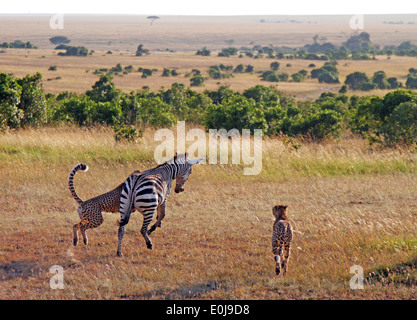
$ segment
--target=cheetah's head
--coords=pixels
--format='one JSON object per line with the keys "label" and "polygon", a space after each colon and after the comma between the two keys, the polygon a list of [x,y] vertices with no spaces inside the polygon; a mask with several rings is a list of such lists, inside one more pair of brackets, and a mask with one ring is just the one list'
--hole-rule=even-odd
{"label": "cheetah's head", "polygon": [[288,206],[284,205],[277,205],[273,207],[273,215],[278,219],[287,219],[286,211]]}

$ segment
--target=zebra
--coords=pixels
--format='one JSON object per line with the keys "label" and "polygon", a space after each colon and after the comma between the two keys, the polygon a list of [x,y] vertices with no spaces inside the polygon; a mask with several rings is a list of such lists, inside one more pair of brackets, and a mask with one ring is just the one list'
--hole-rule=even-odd
{"label": "zebra", "polygon": [[[122,257],[121,245],[125,230],[125,226],[128,224],[131,212],[136,209],[143,214],[143,224],[141,229],[141,233],[145,240],[148,249],[153,249],[153,245],[149,236],[157,227],[161,227],[161,222],[165,216],[166,200],[170,193],[171,189],[172,181],[176,179],[175,193],[179,193],[184,191],[184,185],[192,171],[192,166],[200,163],[203,159],[188,160],[188,153],[182,154],[176,153],[174,157],[168,161],[156,167],[143,172],[139,175],[132,175],[127,178],[123,185],[120,202],[120,209],[121,219],[119,223],[118,236],[118,244],[117,255]],[[154,217],[155,209],[157,212],[157,220],[148,231],[148,227]]]}

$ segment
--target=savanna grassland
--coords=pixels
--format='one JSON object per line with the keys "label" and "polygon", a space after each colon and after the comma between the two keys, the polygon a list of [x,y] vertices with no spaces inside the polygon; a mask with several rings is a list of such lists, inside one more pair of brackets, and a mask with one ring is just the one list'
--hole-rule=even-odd
{"label": "savanna grassland", "polygon": [[[167,213],[161,228],[152,234],[154,250],[148,250],[141,234],[142,214],[132,213],[123,242],[123,258],[116,256],[119,214],[104,213],[104,222],[98,229],[88,230],[89,244],[74,247],[72,241],[72,225],[79,222],[77,206],[68,189],[68,173],[80,161],[89,165],[89,171],[76,173],[74,185],[78,195],[85,200],[115,188],[135,170],[144,170],[155,166],[154,153],[158,144],[153,137],[157,129],[145,127],[143,134],[132,143],[116,142],[112,127],[91,125],[84,126],[61,122],[45,123],[38,128],[23,125],[0,133],[0,299],[402,299],[417,298],[417,153],[414,147],[382,148],[345,130],[340,138],[314,142],[286,137],[264,136],[262,170],[259,175],[243,176],[244,165],[202,164],[194,168],[183,193],[171,195],[167,203]],[[2,48],[0,54],[0,73],[12,73],[17,78],[40,71],[45,94],[57,94],[64,91],[84,93],[98,80],[97,69],[133,65],[134,72],[113,76],[114,85],[127,93],[148,86],[154,93],[177,82],[190,86],[190,78],[184,75],[198,68],[206,78],[210,65],[253,65],[255,72],[238,74],[228,79],[208,79],[202,87],[192,87],[195,91],[214,90],[225,84],[240,92],[257,84],[271,85],[260,79],[260,71],[269,70],[271,61],[280,61],[280,72],[291,73],[323,66],[323,60],[218,57],[216,52],[231,45],[238,47],[271,44],[295,48],[311,43],[315,34],[339,46],[355,33],[349,26],[349,17],[297,17],[295,23],[284,17],[249,17],[162,17],[151,25],[145,16],[65,16],[64,30],[52,30],[49,24],[51,16],[0,16],[0,43],[19,40],[32,42],[38,49]],[[338,60],[339,83],[328,84],[309,78],[302,82],[281,81],[273,84],[279,91],[300,101],[317,98],[324,92],[338,93],[348,74],[357,71],[366,73],[369,78],[379,69],[404,84],[409,70],[417,67],[416,57],[379,55],[369,60]],[[287,278],[276,277],[271,242],[273,221],[272,206],[286,203],[295,232]],[[417,42],[416,24],[381,23],[398,19],[394,16],[380,17],[365,16],[365,28],[376,45],[398,45],[405,41]],[[84,57],[59,56],[48,39],[56,35],[67,36],[73,46],[85,46],[95,53]],[[350,267],[360,265],[364,271],[364,290],[350,290]],[[50,267],[60,265],[64,271],[64,289],[52,290]],[[390,90],[376,89],[364,92],[348,90],[347,95],[384,95]],[[146,80],[136,71],[140,67],[158,70]],[[136,58],[135,51],[141,42],[151,54]],[[196,56],[196,51],[205,47],[213,51],[210,57]],[[162,77],[163,68],[176,69],[179,76]]]}
{"label": "savanna grassland", "polygon": [[[260,73],[270,69],[270,62],[280,61],[280,72],[291,74],[303,69],[309,72],[314,68],[308,66],[313,63],[319,69],[325,61],[293,59],[270,59],[266,57],[256,59],[245,56],[218,57],[217,53],[224,48],[232,46],[237,48],[270,45],[297,48],[313,43],[313,37],[319,35],[322,42],[329,42],[340,45],[359,30],[352,30],[349,25],[350,16],[299,16],[292,19],[286,16],[190,17],[162,16],[152,24],[145,16],[102,16],[64,15],[64,29],[50,29],[50,15],[36,16],[0,16],[0,43],[17,40],[30,41],[39,49],[2,49],[0,55],[1,72],[13,73],[17,78],[37,72],[42,73],[46,92],[57,94],[64,91],[81,93],[91,88],[100,76],[93,72],[101,68],[111,68],[120,63],[122,67],[131,65],[135,71],[126,75],[121,74],[113,77],[116,86],[126,92],[147,86],[154,91],[169,87],[175,82],[190,85],[190,78],[185,75],[195,69],[200,70],[207,79],[204,86],[193,88],[199,92],[216,89],[221,85],[229,85],[231,89],[241,91],[258,84],[277,86],[281,92],[292,95],[299,99],[318,98],[322,92],[337,92],[341,87],[347,75],[355,71],[363,72],[370,77],[379,70],[384,70],[388,77],[395,77],[404,84],[409,68],[416,68],[416,57],[379,55],[373,60],[338,60],[338,67],[340,84],[319,83],[316,79],[307,79],[301,83],[283,81],[277,84],[260,80]],[[405,41],[417,43],[416,26],[407,22],[416,20],[414,15],[389,16],[367,15],[364,19],[364,31],[371,35],[372,42],[380,46],[397,45]],[[71,41],[69,45],[82,46],[95,52],[91,55],[84,57],[58,56],[59,49],[47,39],[56,36],[67,36]],[[238,74],[226,79],[212,79],[206,74],[210,66],[220,64],[236,66],[240,64],[254,66],[254,72]],[[141,68],[157,69],[153,75],[144,80],[136,69]],[[151,51],[150,55],[136,57],[135,53],[139,43]],[[196,56],[196,51],[204,47],[212,50],[211,57]],[[175,69],[179,74],[174,77],[162,77],[163,68]],[[359,95],[367,94],[384,95],[387,90],[373,90],[365,92],[354,92]],[[401,24],[383,23],[391,20],[406,22]],[[57,66],[57,71],[48,70],[52,66]]]}
{"label": "savanna grassland", "polygon": [[[104,213],[105,222],[98,228],[88,231],[89,245],[80,244],[75,248],[72,243],[72,225],[78,222],[77,206],[67,187],[68,173],[75,164],[83,162],[90,166],[90,171],[77,173],[74,185],[82,200],[100,194],[119,184],[134,170],[154,167],[153,153],[157,143],[153,141],[154,130],[146,129],[143,137],[134,144],[115,144],[112,130],[103,127],[88,129],[64,126],[55,128],[25,129],[0,136],[1,205],[2,217],[0,227],[1,241],[0,270],[2,299],[309,299],[403,299],[415,297],[417,240],[415,226],[417,221],[416,154],[410,151],[371,149],[365,141],[350,137],[324,144],[299,144],[294,140],[265,138],[263,145],[263,169],[258,176],[243,176],[241,165],[198,165],[186,184],[184,193],[172,195],[168,200],[167,215],[160,228],[152,235],[154,251],[148,250],[140,233],[142,216],[136,212],[132,215],[124,240],[124,257],[116,257],[118,214]],[[288,204],[295,231],[289,273],[285,279],[275,276],[270,240],[273,221],[272,206],[279,203]],[[366,278],[364,290],[349,289],[350,269],[353,265],[363,266]],[[48,284],[53,274],[48,271],[55,264],[64,268],[64,290],[52,290]]]}

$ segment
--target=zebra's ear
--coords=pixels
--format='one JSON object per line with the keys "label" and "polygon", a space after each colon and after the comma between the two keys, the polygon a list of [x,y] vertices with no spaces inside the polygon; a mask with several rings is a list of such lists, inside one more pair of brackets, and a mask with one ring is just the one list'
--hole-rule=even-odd
{"label": "zebra's ear", "polygon": [[189,160],[187,162],[192,165],[198,164],[204,159],[199,159],[198,157],[197,159]]}

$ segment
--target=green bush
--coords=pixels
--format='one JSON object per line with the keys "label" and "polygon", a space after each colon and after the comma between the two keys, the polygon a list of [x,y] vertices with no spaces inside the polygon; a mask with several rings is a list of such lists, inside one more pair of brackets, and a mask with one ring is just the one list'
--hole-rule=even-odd
{"label": "green bush", "polygon": [[279,82],[280,80],[278,74],[274,71],[271,70],[263,72],[261,76],[262,80],[272,82]]}
{"label": "green bush", "polygon": [[364,72],[355,72],[350,74],[346,77],[345,84],[345,85],[349,86],[349,89],[354,90],[360,90],[362,85],[365,83],[369,83],[369,79]]}
{"label": "green bush", "polygon": [[135,142],[138,137],[142,137],[143,136],[143,132],[141,129],[138,134],[138,132],[136,128],[132,126],[128,126],[123,124],[121,124],[113,126],[115,141],[118,142]]}
{"label": "green bush", "polygon": [[221,104],[216,105],[212,105],[208,108],[204,120],[205,128],[224,129],[228,130],[233,129],[260,129],[265,132],[268,127],[262,109],[256,107],[256,102],[252,99],[248,99],[239,94],[237,94],[223,100]]}
{"label": "green bush", "polygon": [[322,67],[317,69],[313,69],[311,72],[311,78],[316,78],[318,79],[321,84],[321,82],[330,83],[339,83],[338,77],[338,73],[335,62],[326,62]]}
{"label": "green bush", "polygon": [[417,105],[415,101],[410,102],[404,102],[395,107],[391,114],[387,117],[387,121],[383,123],[381,132],[385,139],[385,143],[390,146],[399,144],[410,145],[417,143]]}
{"label": "green bush", "polygon": [[238,50],[236,48],[232,47],[227,47],[229,48],[225,48],[221,50],[222,51],[218,53],[219,58],[220,57],[230,57],[232,55],[237,55]]}
{"label": "green bush", "polygon": [[39,126],[47,122],[47,105],[45,95],[42,88],[42,76],[39,72],[34,75],[27,75],[21,79],[17,80],[22,89],[21,93],[20,102],[18,106],[23,112],[23,117],[21,121],[21,126],[28,125],[34,125]]}
{"label": "green bush", "polygon": [[22,89],[15,78],[12,75],[4,73],[0,73],[0,130],[5,130],[11,128],[15,128],[19,126],[22,118],[23,118],[23,111],[18,108],[18,104],[20,103],[20,98]]}
{"label": "green bush", "polygon": [[387,146],[393,146],[397,144],[411,144],[415,142],[417,138],[417,133],[415,129],[416,115],[416,109],[417,93],[410,90],[399,89],[386,95],[382,98],[376,97],[364,97],[358,102],[357,107],[351,118],[349,125],[352,131],[359,134],[363,137],[368,139],[370,143],[380,143]]}
{"label": "green bush", "polygon": [[197,51],[196,54],[197,55],[205,56],[209,56],[211,55],[211,51],[209,50],[205,47],[202,49]]}
{"label": "green bush", "polygon": [[121,94],[121,90],[116,88],[112,80],[113,79],[111,75],[105,74],[107,75],[101,75],[98,81],[96,81],[91,90],[86,91],[86,95],[90,97],[93,101],[98,102],[109,102],[115,99]]}
{"label": "green bush", "polygon": [[289,135],[300,135],[311,138],[313,140],[321,140],[325,138],[332,137],[340,137],[342,130],[342,118],[340,114],[333,110],[322,110],[318,112],[309,114],[305,117],[298,117],[294,123],[289,127],[288,131]]}
{"label": "green bush", "polygon": [[61,44],[54,49],[61,50],[59,49],[67,50],[64,52],[59,52],[58,55],[63,56],[87,56],[89,53],[88,49],[82,46],[70,46]]}
{"label": "green bush", "polygon": [[204,86],[204,83],[206,79],[202,76],[200,75],[196,75],[198,76],[195,76],[191,78],[190,79],[190,86]]}
{"label": "green bush", "polygon": [[406,87],[412,89],[417,89],[417,76],[413,75],[414,74],[409,74],[407,77],[406,83]]}

